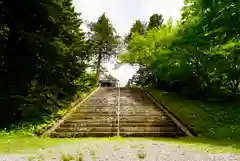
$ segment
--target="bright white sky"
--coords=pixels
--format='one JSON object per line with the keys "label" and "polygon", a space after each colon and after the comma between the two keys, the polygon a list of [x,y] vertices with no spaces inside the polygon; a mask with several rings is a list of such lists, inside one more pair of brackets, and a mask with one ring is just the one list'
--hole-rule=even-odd
{"label": "bright white sky", "polygon": [[[82,14],[81,19],[89,21],[97,21],[98,17],[99,17],[105,12],[107,16],[111,21],[113,25],[117,31],[119,35],[123,36],[127,34],[135,20],[139,19],[143,21],[148,21],[149,17],[155,13],[162,14],[166,22],[171,16],[173,20],[180,20],[180,10],[184,4],[184,0],[73,0],[76,11]],[[116,70],[111,69],[114,65],[110,63],[106,65],[108,69],[111,74],[119,79],[122,86],[126,84],[127,80],[135,73],[136,69],[128,65],[123,66]],[[86,30],[85,26],[83,30]]]}

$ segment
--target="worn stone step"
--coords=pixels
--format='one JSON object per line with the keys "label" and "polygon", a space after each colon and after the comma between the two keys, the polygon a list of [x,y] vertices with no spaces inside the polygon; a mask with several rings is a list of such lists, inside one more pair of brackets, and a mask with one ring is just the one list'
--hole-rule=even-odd
{"label": "worn stone step", "polygon": [[[59,126],[62,127],[67,127],[65,128],[70,127],[68,128],[77,127],[117,127],[117,121],[115,122],[103,123],[105,122],[98,122],[92,121],[94,122],[65,122]],[[175,126],[177,125],[173,122],[164,122],[156,123],[152,122],[154,123],[122,123],[121,122],[120,127],[158,127]]]}
{"label": "worn stone step", "polygon": [[78,127],[80,126],[72,127],[61,127],[61,126],[54,131],[59,132],[85,132],[87,133],[92,132],[117,132],[117,127]]}
{"label": "worn stone step", "polygon": [[[128,122],[139,121],[153,122],[154,121],[158,122],[159,121],[171,121],[171,119],[169,117],[165,116],[153,116],[155,117],[151,116],[152,117],[148,116],[121,116],[119,120],[122,121]],[[72,116],[68,117],[67,121],[68,120],[94,120],[98,121],[102,120],[103,121],[108,120],[112,120],[117,119],[117,116],[89,116],[85,115],[87,116]]]}
{"label": "worn stone step", "polygon": [[120,127],[164,127],[168,126],[173,127],[171,126],[175,126],[177,125],[173,122],[138,122],[138,123],[136,122],[132,123],[124,122],[120,122]]}
{"label": "worn stone step", "polygon": [[[117,110],[116,106],[115,108],[79,108],[74,112],[81,113],[94,113],[92,112],[101,113],[109,113],[116,112]],[[131,109],[127,110],[120,108],[120,113],[137,113],[135,114],[140,113],[152,113],[159,114],[159,115],[163,113],[163,111],[159,110],[149,109],[151,110],[143,109]]]}
{"label": "worn stone step", "polygon": [[100,103],[104,104],[111,103],[112,104],[113,103],[117,103],[117,99],[116,98],[112,99],[109,99],[104,98],[100,99],[91,99],[87,101],[84,102],[84,104],[96,104],[94,103],[102,104]]}
{"label": "worn stone step", "polygon": [[[83,127],[79,126],[67,127],[61,127],[61,126],[54,131],[59,132],[93,132],[117,132],[117,126],[113,127]],[[179,127],[171,126],[168,126],[164,127],[120,127],[120,132],[181,132],[181,129],[177,128]]]}
{"label": "worn stone step", "polygon": [[73,124],[80,124],[84,123],[86,124],[90,123],[88,124],[94,123],[98,123],[107,124],[111,123],[110,124],[116,123],[118,121],[115,119],[112,120],[108,119],[96,120],[88,119],[90,120],[82,119],[68,119],[64,121],[64,124],[70,123]]}
{"label": "worn stone step", "polygon": [[105,108],[107,109],[78,109],[74,112],[85,112],[83,113],[92,112],[104,113],[109,112],[116,112],[116,109],[109,109]]}
{"label": "worn stone step", "polygon": [[114,116],[118,113],[114,112],[109,112],[111,113],[107,112],[102,113],[94,112],[85,113],[81,112],[76,112],[70,115],[73,116],[87,116],[85,115],[90,116]]}
{"label": "worn stone step", "polygon": [[181,137],[186,135],[182,132],[120,132],[120,136],[125,137],[175,137],[173,138],[177,137]]}
{"label": "worn stone step", "polygon": [[92,120],[98,119],[96,120],[103,119],[109,119],[107,118],[112,119],[116,117],[113,115],[104,115],[106,116],[98,115],[91,115],[93,116],[89,115],[71,115],[70,114],[69,119],[94,119]]}
{"label": "worn stone step", "polygon": [[131,116],[122,116],[121,115],[120,120],[147,120],[145,121],[150,120],[164,120],[162,121],[167,120],[171,120],[167,115],[155,116],[157,115],[151,116],[137,116],[139,115],[135,116],[137,115],[133,115]]}
{"label": "worn stone step", "polygon": [[109,107],[99,106],[90,106],[88,107],[84,106],[76,109],[78,110],[76,111],[89,110],[101,110],[105,109],[114,110],[116,111],[117,110],[116,106]]}
{"label": "worn stone step", "polygon": [[159,108],[155,108],[154,106],[146,107],[132,106],[120,106],[120,111],[127,111],[125,112],[130,111],[134,111],[132,112],[136,111],[151,112],[164,112]]}
{"label": "worn stone step", "polygon": [[[116,109],[112,110],[114,109],[86,109],[82,110],[77,110],[73,113],[85,115],[89,114],[91,115],[95,114],[104,115],[109,115],[107,114],[111,115],[117,113],[118,110]],[[146,116],[151,115],[157,115],[162,116],[160,115],[164,115],[166,114],[162,111],[161,111],[147,110],[149,111],[143,110],[133,110],[127,111],[120,109],[120,115],[148,115]]]}
{"label": "worn stone step", "polygon": [[141,119],[139,120],[144,119],[151,119],[162,120],[166,120],[171,119],[165,114],[161,114],[163,115],[119,115],[120,119]]}
{"label": "worn stone step", "polygon": [[50,137],[59,138],[71,138],[75,137],[73,138],[84,137],[110,137],[115,136],[118,134],[115,132],[88,132],[90,133],[84,132],[54,132],[50,134]]}
{"label": "worn stone step", "polygon": [[[98,95],[94,94],[96,95],[93,95],[89,98],[86,100],[97,99],[106,99],[110,98],[108,97],[107,96],[100,93]],[[112,99],[117,99],[115,97],[119,95],[116,93],[111,93]],[[109,95],[109,94],[108,93],[108,95]]]}
{"label": "worn stone step", "polygon": [[138,113],[146,114],[150,114],[153,113],[151,114],[161,115],[165,113],[162,111],[147,110],[124,110],[120,109],[120,113],[123,114],[131,114],[131,113],[135,115],[140,114]]}
{"label": "worn stone step", "polygon": [[115,106],[119,103],[115,102],[95,102],[91,101],[93,102],[87,102],[80,106],[94,106],[92,107],[98,106],[102,107],[103,106],[108,107],[113,106],[117,107]]}
{"label": "worn stone step", "polygon": [[86,122],[88,123],[84,122],[79,122],[75,123],[67,122],[67,123],[65,122],[59,126],[62,127],[67,128],[82,127],[117,127],[117,122],[111,123],[95,122],[96,121],[92,122]]}
{"label": "worn stone step", "polygon": [[159,112],[160,111],[154,112],[156,111],[144,112],[137,112],[133,111],[129,112],[124,111],[120,111],[120,115],[122,116],[123,115],[128,116],[135,115],[140,116],[147,115],[145,116],[154,115],[159,115],[157,116],[165,115],[165,113],[161,111]]}
{"label": "worn stone step", "polygon": [[[119,122],[121,123],[119,124],[128,123],[136,124],[141,123],[160,123],[162,124],[167,123],[171,123],[174,122],[170,119],[165,120],[157,119],[149,119],[151,118],[140,119],[120,118]],[[65,121],[63,122],[67,123],[69,122],[76,123],[90,123],[94,122],[99,123],[110,123],[117,122],[117,117],[112,117],[114,118],[107,118],[91,119],[92,118],[88,119],[71,118],[69,118]]]}
{"label": "worn stone step", "polygon": [[66,120],[91,120],[100,121],[113,120],[117,118],[114,116],[101,116],[97,117],[93,116],[81,116],[83,117],[75,116],[71,116]]}
{"label": "worn stone step", "polygon": [[139,120],[133,119],[121,119],[119,120],[120,124],[127,123],[134,123],[132,124],[137,123],[135,124],[142,123],[162,123],[162,124],[167,123],[171,123],[174,122],[170,119],[166,120],[161,120],[151,119],[145,120],[147,119],[140,119],[142,120],[138,119]]}
{"label": "worn stone step", "polygon": [[89,100],[84,103],[85,104],[117,104],[117,100],[113,100],[99,99],[91,99],[93,100]]}
{"label": "worn stone step", "polygon": [[78,108],[81,109],[85,109],[98,107],[96,108],[107,108],[111,109],[112,108],[116,108],[116,104],[110,105],[100,105],[102,104],[94,105],[83,104]]}
{"label": "worn stone step", "polygon": [[152,105],[148,106],[150,105],[142,106],[135,105],[127,106],[120,105],[120,109],[123,110],[127,111],[128,110],[133,110],[148,111],[163,111],[159,108],[156,108],[156,107]]}
{"label": "worn stone step", "polygon": [[149,101],[135,101],[129,102],[121,101],[120,104],[122,106],[140,106],[138,107],[145,106],[153,106],[154,105],[153,102]]}
{"label": "worn stone step", "polygon": [[[88,119],[90,118],[95,119],[110,117],[116,117],[117,115],[116,111],[115,113],[108,114],[104,114],[100,113],[101,114],[95,113],[87,114],[89,113],[84,114],[78,113],[74,113],[69,116],[69,118],[76,118],[83,119],[81,118]],[[145,118],[143,117],[152,118],[157,118],[157,119],[161,117],[169,117],[165,114],[159,115],[150,114],[152,115],[148,114],[143,114],[139,115],[139,114],[134,115],[134,114],[129,115],[125,114],[119,114],[120,118],[136,118],[134,117],[141,118]]]}
{"label": "worn stone step", "polygon": [[[50,137],[59,138],[71,138],[88,137],[112,137],[117,135],[117,133],[113,132],[91,132],[87,133],[81,132],[54,132],[50,134]],[[178,137],[187,136],[182,132],[120,132],[120,136],[125,137],[170,137],[174,138]]]}
{"label": "worn stone step", "polygon": [[122,127],[121,125],[120,130],[120,132],[181,132],[181,128],[180,130],[177,126],[170,126],[154,127],[137,127],[139,126],[135,127]]}

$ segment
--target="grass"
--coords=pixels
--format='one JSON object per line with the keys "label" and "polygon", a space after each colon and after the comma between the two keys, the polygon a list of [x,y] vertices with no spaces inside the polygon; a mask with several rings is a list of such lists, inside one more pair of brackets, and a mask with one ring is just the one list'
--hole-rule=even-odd
{"label": "grass", "polygon": [[114,151],[119,151],[120,149],[120,148],[116,146],[118,145],[114,145],[113,147]]}
{"label": "grass", "polygon": [[[78,143],[79,142],[88,140],[89,141],[98,141],[100,140],[106,142],[122,142],[126,141],[125,139],[120,137],[115,136],[117,137],[95,138],[90,138],[92,137],[86,138],[50,138],[44,137],[46,138],[42,138],[35,136],[25,136],[10,134],[11,135],[0,136],[0,153],[6,154],[15,153],[24,153],[33,152],[40,149],[44,149],[57,146],[74,143]],[[92,154],[96,153],[92,150]]]}
{"label": "grass", "polygon": [[61,156],[62,161],[70,161],[75,159],[75,156],[64,154],[62,154],[62,158]]}
{"label": "grass", "polygon": [[83,161],[83,154],[79,153],[81,154],[75,155],[62,154],[62,158],[61,156],[62,161]]}
{"label": "grass", "polygon": [[50,147],[61,145],[61,144],[75,142],[76,140],[73,141],[72,139],[57,139],[41,138],[33,136],[22,136],[14,135],[10,135],[8,136],[1,136],[0,139],[0,153],[15,153],[30,152],[34,151],[38,149],[44,149]]}
{"label": "grass", "polygon": [[[44,149],[52,147],[75,143],[80,143],[83,141],[98,141],[119,143],[123,142],[132,141],[150,140],[151,141],[162,142],[174,145],[179,145],[184,148],[191,149],[199,151],[217,153],[225,153],[240,154],[240,143],[234,143],[230,141],[223,141],[221,142],[201,137],[197,138],[193,138],[189,137],[177,139],[163,138],[123,138],[119,137],[103,138],[67,138],[63,139],[55,138],[57,139],[43,138],[39,138],[34,136],[30,137],[12,136],[7,137],[0,137],[0,154],[8,154],[15,153],[13,154],[29,153],[33,153],[37,150]],[[140,146],[136,145],[136,148]],[[120,150],[119,148],[114,150]],[[95,155],[94,151],[92,154]]]}
{"label": "grass", "polygon": [[166,106],[168,110],[172,112],[183,124],[187,125],[189,129],[191,129],[198,134],[198,138],[194,140],[192,138],[191,142],[198,142],[204,144],[213,144],[222,146],[222,145],[230,147],[240,148],[240,110],[239,106],[230,103],[226,104],[220,103],[205,103],[201,101],[195,100],[188,100],[176,94],[170,93],[169,92],[147,89],[148,92],[153,96],[160,102]]}

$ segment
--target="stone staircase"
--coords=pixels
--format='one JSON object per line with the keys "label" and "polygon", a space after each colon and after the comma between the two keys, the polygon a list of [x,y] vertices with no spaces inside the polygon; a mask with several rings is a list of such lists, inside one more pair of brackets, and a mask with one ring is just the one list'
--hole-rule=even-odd
{"label": "stone staircase", "polygon": [[[92,95],[86,102],[73,113],[57,128],[49,135],[52,137],[104,137],[113,136],[117,135],[118,129],[118,117],[117,112],[118,92],[118,88],[100,88],[97,92]],[[157,137],[161,136],[172,137],[185,136],[185,134],[163,111],[156,106],[153,102],[141,89],[137,88],[132,89],[124,88],[120,88],[120,98],[119,131],[121,136],[129,136],[140,137],[144,136],[149,137]]]}
{"label": "stone staircase", "polygon": [[113,136],[117,134],[116,114],[117,96],[117,88],[101,88],[91,96],[82,106],[78,107],[76,111],[69,116],[57,129],[50,134],[51,137],[61,137],[59,138],[66,137],[96,137]]}
{"label": "stone staircase", "polygon": [[143,137],[141,136],[150,137],[157,137],[161,136],[168,137],[174,137],[185,136],[185,134],[160,108],[156,106],[152,100],[139,88],[130,89],[126,88],[121,88],[120,97],[120,102],[121,106],[120,113],[120,136],[126,136]]}

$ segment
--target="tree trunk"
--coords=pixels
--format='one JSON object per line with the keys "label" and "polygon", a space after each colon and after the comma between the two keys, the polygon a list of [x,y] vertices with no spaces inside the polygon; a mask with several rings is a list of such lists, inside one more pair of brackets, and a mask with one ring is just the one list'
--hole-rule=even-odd
{"label": "tree trunk", "polygon": [[97,65],[96,78],[96,84],[100,83],[99,82],[100,72],[101,62],[102,58],[102,54],[100,53],[99,52]]}

